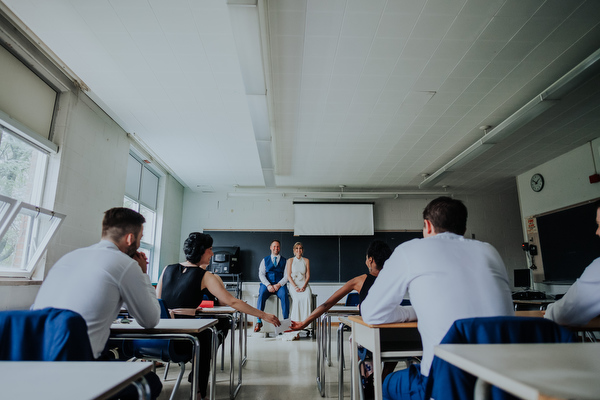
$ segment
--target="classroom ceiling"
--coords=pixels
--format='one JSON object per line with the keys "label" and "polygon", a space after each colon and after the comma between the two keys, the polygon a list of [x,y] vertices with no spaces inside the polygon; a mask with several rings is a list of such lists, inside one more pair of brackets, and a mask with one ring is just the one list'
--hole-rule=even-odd
{"label": "classroom ceiling", "polygon": [[[143,143],[182,183],[194,191],[293,190],[338,191],[384,191],[417,190],[425,175],[434,173],[513,114],[600,48],[600,2],[593,0],[321,0],[2,0],[32,33],[89,89],[87,93],[121,126]],[[497,193],[515,188],[515,176],[600,136],[600,73],[586,71],[583,84],[553,102],[553,106],[468,162],[458,165],[427,189],[436,190],[447,184],[453,192]],[[587,71],[598,70],[596,63]]]}

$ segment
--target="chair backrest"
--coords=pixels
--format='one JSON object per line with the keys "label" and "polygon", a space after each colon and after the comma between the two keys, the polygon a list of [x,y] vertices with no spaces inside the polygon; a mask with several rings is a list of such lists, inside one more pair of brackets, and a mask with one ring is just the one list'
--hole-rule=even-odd
{"label": "chair backrest", "polygon": [[360,302],[360,297],[359,293],[355,292],[352,292],[347,295],[347,296],[345,304],[347,306],[357,306]]}
{"label": "chair backrest", "polygon": [[167,306],[164,300],[162,299],[158,299],[158,300],[160,307],[161,312],[160,317],[162,319],[170,319],[171,317]]}
{"label": "chair backrest", "polygon": [[[511,343],[566,343],[575,341],[574,333],[547,319],[507,316],[503,317],[493,317],[462,319],[455,321],[442,340],[440,344],[488,344]],[[433,398],[437,400],[456,399],[473,399],[476,378],[469,374],[439,358],[435,356],[430,369],[425,399]],[[492,399],[514,399],[516,398],[497,388],[492,388]]]}
{"label": "chair backrest", "polygon": [[87,331],[87,325],[85,321],[79,314],[69,310],[49,308],[38,310],[21,310],[0,312],[0,360],[11,361],[90,361],[94,359]]}
{"label": "chair backrest", "polygon": [[[189,361],[192,357],[191,347],[180,352],[176,350],[175,343],[177,341],[164,339],[154,339],[152,340],[124,340],[120,343],[122,353],[126,357],[133,357],[160,360],[164,362],[172,362]],[[158,299],[161,310],[161,319],[168,319],[172,318],[171,314],[166,303],[163,299]]]}

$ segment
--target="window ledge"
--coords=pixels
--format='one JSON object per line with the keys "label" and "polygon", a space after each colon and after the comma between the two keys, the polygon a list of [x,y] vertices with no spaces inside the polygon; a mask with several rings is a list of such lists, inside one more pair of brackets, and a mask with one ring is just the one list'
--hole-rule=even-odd
{"label": "window ledge", "polygon": [[42,284],[42,280],[34,280],[22,278],[0,278],[0,286],[29,286],[33,285],[38,286]]}

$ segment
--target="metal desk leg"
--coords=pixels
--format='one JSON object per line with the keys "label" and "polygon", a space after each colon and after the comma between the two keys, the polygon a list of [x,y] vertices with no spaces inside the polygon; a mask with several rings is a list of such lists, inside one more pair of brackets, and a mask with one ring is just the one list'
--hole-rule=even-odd
{"label": "metal desk leg", "polygon": [[317,324],[317,384],[321,397],[325,397],[325,380],[324,359],[325,357],[324,352],[326,349],[326,345],[324,327],[326,325],[324,316],[322,316],[317,319],[318,323]]}
{"label": "metal desk leg", "polygon": [[242,381],[242,332],[238,330],[239,339],[239,361],[238,382],[235,386],[235,372],[234,368],[235,360],[235,333],[236,327],[239,321],[240,330],[242,326],[241,320],[241,316],[238,310],[236,314],[231,316],[231,330],[232,334],[231,338],[230,371],[230,399],[234,400],[241,387]]}
{"label": "metal desk leg", "polygon": [[[213,337],[211,353],[211,368],[210,391],[210,400],[215,400],[216,382],[216,372],[218,339],[218,335],[217,331],[215,327],[211,327],[210,329],[213,333]],[[192,400],[197,400],[198,382],[198,373],[194,373],[194,377],[192,381]],[[198,363],[200,356],[199,343],[196,337],[196,341],[198,344],[195,351],[193,364],[195,368],[194,371],[198,371]]]}
{"label": "metal desk leg", "polygon": [[151,400],[151,391],[147,381],[145,377],[143,375],[142,377],[132,383],[136,386],[136,387],[138,394],[138,396],[139,400]]}
{"label": "metal desk leg", "polygon": [[479,378],[477,378],[474,391],[474,399],[477,400],[481,400],[490,399],[491,397],[491,385],[487,382]]}
{"label": "metal desk leg", "polygon": [[316,357],[317,360],[316,365],[317,372],[316,377],[317,386],[320,393],[321,388],[320,377],[320,363],[321,353],[320,342],[321,338],[320,325],[320,320],[321,316],[315,319],[316,322],[315,335],[317,347],[316,345],[317,352]]}
{"label": "metal desk leg", "polygon": [[332,338],[331,331],[331,316],[327,314],[326,326],[327,332],[327,339],[328,337],[327,346],[327,353],[326,351],[327,357],[327,365],[330,367],[332,364],[331,359],[332,355],[331,350],[331,342]]}
{"label": "metal desk leg", "polygon": [[[338,330],[337,340],[338,356],[338,399],[343,400],[344,395],[343,378],[343,328]],[[340,326],[343,327],[343,324],[340,323]]]}
{"label": "metal desk leg", "polygon": [[242,360],[242,366],[246,364],[247,358],[247,335],[248,325],[247,318],[247,314],[243,313],[243,322],[244,344],[244,352]]}
{"label": "metal desk leg", "polygon": [[235,347],[234,349],[235,343],[235,319],[232,314],[230,317],[230,333],[231,331],[230,353],[230,399],[234,399],[234,371]]}
{"label": "metal desk leg", "polygon": [[[352,340],[351,351],[351,398],[354,400],[358,400],[360,391],[360,378],[357,364],[358,360],[358,350],[357,343],[354,336]],[[353,321],[352,327],[353,337],[355,330],[355,324]]]}
{"label": "metal desk leg", "polygon": [[[237,316],[236,326],[239,326],[240,331],[238,331],[239,356],[238,375],[238,383],[233,392],[231,399],[235,399],[241,387],[242,383],[242,367],[243,363],[242,348],[242,341],[243,343],[242,336],[243,332],[241,331],[242,327],[242,315],[238,311]],[[233,363],[233,356],[232,361]],[[233,336],[232,339],[233,341]]]}
{"label": "metal desk leg", "polygon": [[224,369],[224,351],[225,343],[224,345],[225,340],[225,336],[223,332],[221,334],[222,338],[222,342],[221,357],[221,371],[225,370]]}
{"label": "metal desk leg", "polygon": [[[382,367],[381,352],[380,343],[379,339],[374,341],[374,348],[372,352],[373,362],[374,400],[382,400]],[[379,329],[375,329],[375,337],[378,338],[380,337]]]}

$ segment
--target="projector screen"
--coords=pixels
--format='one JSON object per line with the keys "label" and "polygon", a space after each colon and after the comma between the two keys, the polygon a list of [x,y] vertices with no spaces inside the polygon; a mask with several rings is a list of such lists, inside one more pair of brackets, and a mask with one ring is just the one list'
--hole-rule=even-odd
{"label": "projector screen", "polygon": [[373,204],[369,203],[294,203],[295,218],[294,221],[294,235],[333,236],[361,236],[374,235],[373,208]]}

